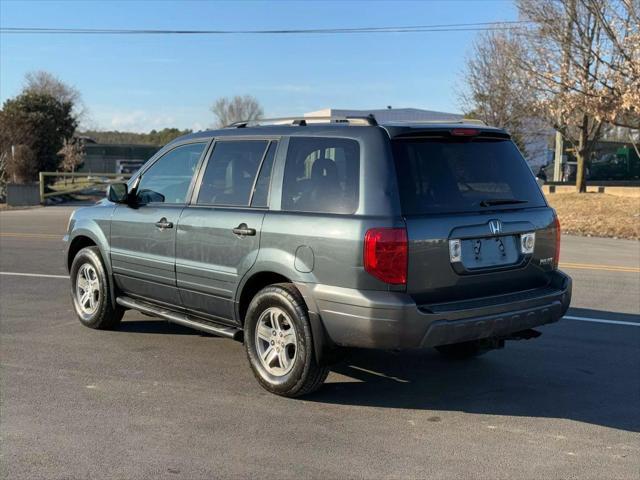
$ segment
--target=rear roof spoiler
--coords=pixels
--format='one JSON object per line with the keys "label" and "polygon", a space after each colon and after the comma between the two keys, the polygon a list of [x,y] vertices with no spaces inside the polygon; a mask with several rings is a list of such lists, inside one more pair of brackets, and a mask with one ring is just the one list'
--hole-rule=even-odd
{"label": "rear roof spoiler", "polygon": [[[510,139],[511,137],[508,133],[502,130],[490,128],[477,128],[478,133],[471,135],[459,135],[454,132],[457,130],[468,130],[464,128],[460,128],[452,125],[452,127],[448,128],[444,126],[441,128],[427,128],[423,130],[419,128],[412,128],[393,135],[389,131],[391,138],[397,139],[407,139],[430,138],[446,137],[459,138],[489,138]],[[474,129],[474,127],[470,127],[469,129]]]}

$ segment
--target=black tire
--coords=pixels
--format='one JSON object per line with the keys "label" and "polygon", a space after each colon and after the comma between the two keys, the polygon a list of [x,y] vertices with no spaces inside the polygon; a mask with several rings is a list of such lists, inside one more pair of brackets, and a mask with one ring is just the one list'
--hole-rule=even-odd
{"label": "black tire", "polygon": [[[311,326],[306,305],[298,290],[291,284],[284,283],[271,285],[258,292],[252,300],[248,308],[244,328],[244,342],[249,362],[255,376],[261,386],[270,392],[279,395],[289,397],[297,397],[308,394],[320,388],[329,373],[329,367],[318,365],[315,358]],[[296,337],[295,357],[290,371],[280,376],[273,375],[265,367],[259,357],[259,350],[256,339],[256,332],[259,320],[265,311],[273,307],[281,309],[292,321]]]}
{"label": "black tire", "polygon": [[[109,279],[106,273],[99,250],[96,246],[81,249],[74,258],[70,271],[72,301],[77,315],[81,323],[89,328],[106,330],[115,328],[119,325],[125,310],[120,306],[113,307],[109,284]],[[92,294],[95,306],[93,310],[89,311],[81,306],[78,292],[79,270],[91,266],[90,271],[94,273],[98,284]]]}
{"label": "black tire", "polygon": [[481,355],[489,351],[490,349],[484,347],[480,341],[469,341],[460,343],[445,345],[434,347],[440,354],[449,359],[460,360],[473,358]]}

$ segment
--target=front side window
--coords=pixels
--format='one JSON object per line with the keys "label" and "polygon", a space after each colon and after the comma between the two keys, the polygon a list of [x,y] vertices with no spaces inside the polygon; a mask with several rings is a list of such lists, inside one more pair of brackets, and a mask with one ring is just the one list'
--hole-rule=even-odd
{"label": "front side window", "polygon": [[354,213],[358,207],[359,161],[360,154],[358,141],[338,138],[312,138],[292,137],[289,142],[283,183],[282,206],[283,210],[308,212],[337,213]]}
{"label": "front side window", "polygon": [[248,206],[255,177],[262,161],[268,142],[261,140],[252,140],[250,141],[221,141],[216,143],[212,154],[207,165],[197,199],[197,204],[211,205]]}
{"label": "front side window", "polygon": [[207,143],[194,143],[177,147],[165,154],[142,174],[137,190],[138,204],[155,203],[171,203],[178,204],[185,203],[190,184],[199,159]]}

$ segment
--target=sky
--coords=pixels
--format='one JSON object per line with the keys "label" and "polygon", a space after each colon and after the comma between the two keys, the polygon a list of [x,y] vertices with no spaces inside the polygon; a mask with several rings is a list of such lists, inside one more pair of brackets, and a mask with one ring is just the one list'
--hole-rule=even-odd
{"label": "sky", "polygon": [[[0,34],[0,98],[2,102],[20,93],[25,73],[44,69],[80,90],[87,111],[81,127],[106,130],[141,131],[173,127],[201,130],[216,123],[209,107],[221,96],[251,94],[260,100],[267,116],[289,116],[326,108],[365,109],[411,107],[450,112],[460,112],[459,94],[464,84],[464,61],[478,32],[439,32],[435,33],[385,33],[278,35],[223,35],[217,36]],[[511,0],[427,0],[410,2],[364,1],[234,1],[23,1],[1,0],[0,5],[0,27],[9,27],[256,30],[267,29],[379,27],[510,21],[517,20],[517,11]]]}

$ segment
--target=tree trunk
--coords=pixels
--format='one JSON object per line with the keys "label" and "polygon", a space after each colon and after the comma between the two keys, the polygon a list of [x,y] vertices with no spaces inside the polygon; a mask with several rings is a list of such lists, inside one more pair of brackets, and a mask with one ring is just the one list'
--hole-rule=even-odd
{"label": "tree trunk", "polygon": [[586,192],[586,173],[585,168],[586,158],[588,154],[587,149],[588,137],[588,116],[583,115],[579,139],[579,143],[576,152],[577,163],[576,178],[576,190],[578,193],[582,193]]}

